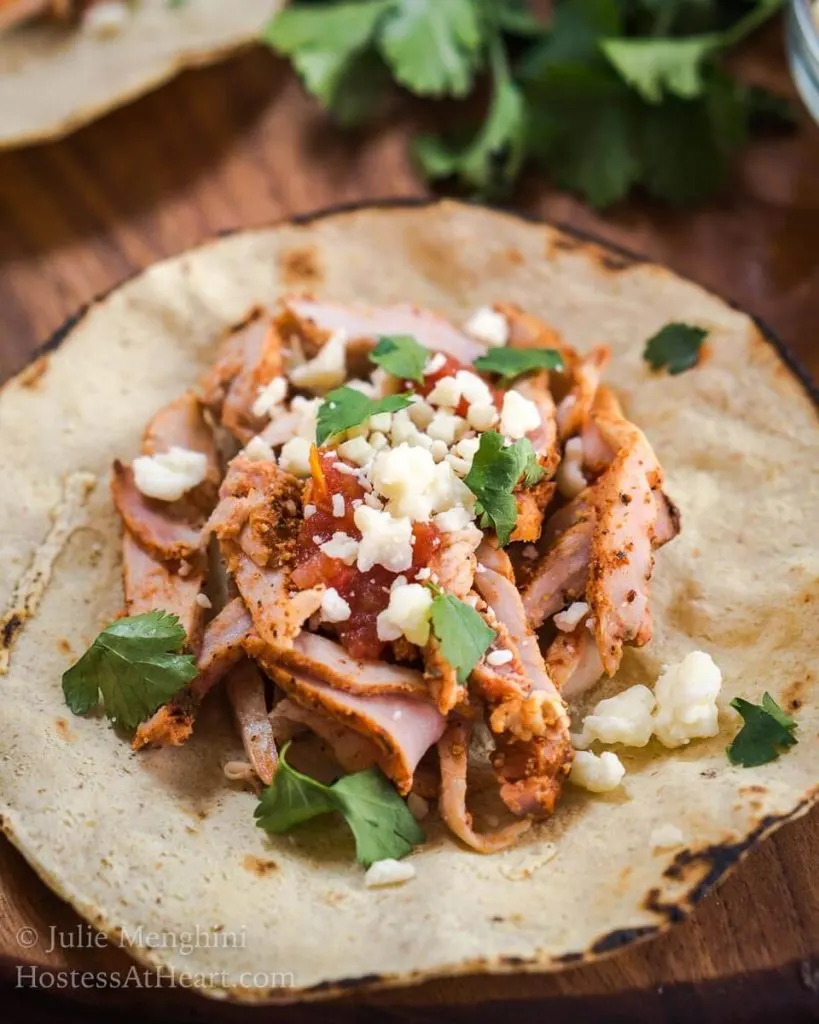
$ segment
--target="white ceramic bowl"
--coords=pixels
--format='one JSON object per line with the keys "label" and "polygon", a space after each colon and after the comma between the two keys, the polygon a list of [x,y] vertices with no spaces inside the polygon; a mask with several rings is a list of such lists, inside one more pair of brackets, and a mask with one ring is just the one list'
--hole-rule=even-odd
{"label": "white ceramic bowl", "polygon": [[803,100],[815,119],[819,122],[819,4],[814,0],[790,0],[787,23],[787,44],[789,60],[793,77]]}

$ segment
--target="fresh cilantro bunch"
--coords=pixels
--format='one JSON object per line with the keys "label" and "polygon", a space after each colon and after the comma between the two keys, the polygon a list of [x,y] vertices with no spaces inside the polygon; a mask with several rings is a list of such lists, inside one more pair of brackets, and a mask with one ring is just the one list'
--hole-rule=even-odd
{"label": "fresh cilantro bunch", "polygon": [[596,207],[611,204],[639,186],[653,196],[676,205],[701,199],[723,182],[732,154],[744,144],[759,117],[787,117],[787,105],[766,93],[738,83],[721,68],[720,57],[775,13],[783,0],[555,0],[549,21],[537,19],[528,0],[338,0],[334,2],[295,1],[266,28],[265,39],[275,51],[291,58],[307,89],[345,126],[358,124],[376,112],[392,80],[418,97],[462,99],[487,80],[489,96],[483,119],[450,137],[421,134],[413,140],[413,154],[422,172],[430,180],[451,179],[479,196],[508,192],[527,163],[541,166],[562,187],[581,193]]}

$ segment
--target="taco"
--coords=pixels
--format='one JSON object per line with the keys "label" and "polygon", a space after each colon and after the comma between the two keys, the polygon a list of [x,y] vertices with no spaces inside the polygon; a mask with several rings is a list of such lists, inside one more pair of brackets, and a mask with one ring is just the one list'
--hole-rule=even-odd
{"label": "taco", "polygon": [[130,101],[186,68],[210,63],[257,38],[267,20],[280,5],[276,0],[246,0],[234,5],[213,0],[29,0],[0,0],[0,148],[58,138],[114,107]]}
{"label": "taco", "polygon": [[[7,384],[0,399],[3,490],[0,505],[4,653],[1,810],[4,830],[42,877],[100,929],[126,937],[140,961],[203,977],[203,991],[248,1001],[305,998],[474,971],[553,970],[664,930],[759,839],[809,808],[816,792],[810,625],[819,559],[804,530],[819,512],[816,409],[780,355],[748,317],[670,273],[516,216],[451,202],[357,208],[227,237],[150,269],[89,307],[39,369]],[[145,936],[210,935],[192,951]]]}

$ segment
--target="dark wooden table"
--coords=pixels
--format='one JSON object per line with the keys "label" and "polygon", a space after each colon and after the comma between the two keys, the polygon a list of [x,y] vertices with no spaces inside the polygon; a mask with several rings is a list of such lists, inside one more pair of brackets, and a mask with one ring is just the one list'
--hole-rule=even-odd
{"label": "dark wooden table", "polygon": [[[23,368],[35,351],[79,306],[157,259],[179,252],[224,229],[262,224],[327,205],[425,193],[405,156],[412,111],[356,138],[337,133],[304,95],[284,64],[256,49],[214,68],[187,74],[166,88],[57,144],[0,155],[0,380]],[[665,936],[600,963],[553,976],[465,979],[367,999],[359,1009],[346,1004],[303,1009],[242,1012],[237,1016],[293,1021],[379,1020],[488,1022],[507,1012],[524,1024],[542,1020],[702,1021],[815,1019],[819,1014],[819,816],[815,813],[788,827],[750,855],[719,891],[708,896],[688,919]],[[757,142],[746,154],[729,189],[707,207],[677,213],[637,200],[600,216],[534,177],[522,183],[514,202],[528,212],[584,230],[668,264],[763,318],[819,377],[819,129],[805,121],[793,136]],[[46,953],[49,924],[68,929],[78,919],[36,879],[9,844],[0,842],[0,1001],[6,1021],[88,1021],[94,1005],[105,1019],[114,1006],[120,1019],[234,1020],[238,1013],[180,993],[83,991],[35,992],[14,986],[16,963],[102,970],[120,964],[118,951]],[[746,75],[787,92],[790,86],[776,28],[754,42],[740,60]],[[23,948],[17,932],[28,925],[39,930],[41,941]],[[505,1001],[480,1008],[463,1005],[477,999]]]}

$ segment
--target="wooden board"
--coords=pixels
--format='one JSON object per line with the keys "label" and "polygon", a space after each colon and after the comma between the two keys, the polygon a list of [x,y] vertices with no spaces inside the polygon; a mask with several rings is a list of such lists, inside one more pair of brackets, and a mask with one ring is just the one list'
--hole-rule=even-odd
{"label": "wooden board", "polygon": [[[58,144],[0,156],[0,381],[25,365],[35,351],[79,306],[155,260],[179,252],[221,230],[261,224],[330,204],[424,194],[406,156],[407,121],[402,112],[356,139],[336,132],[303,94],[284,64],[257,50],[208,71],[196,72]],[[600,963],[553,976],[464,979],[366,999],[367,1011],[338,1006],[274,1011],[277,1021],[382,1020],[387,1012],[408,1021],[457,1020],[484,1022],[511,1011],[521,1020],[598,1020],[608,1011],[627,1021],[801,1019],[819,1010],[819,885],[814,867],[819,859],[819,815],[815,812],[781,832],[750,856],[728,881],[669,934]],[[515,204],[533,214],[584,230],[668,264],[764,318],[819,377],[819,130],[805,122],[794,136],[754,144],[724,197],[701,209],[674,213],[641,201],[624,205],[602,217],[531,176],[521,185]],[[119,949],[50,949],[52,927],[69,935],[81,925],[76,915],[46,890],[7,843],[0,841],[0,980],[4,1020],[90,1020],[88,1005],[150,1019],[227,1020],[248,1015],[183,993],[134,988],[117,992],[78,980],[66,990],[52,986],[31,990],[31,966],[105,972],[129,967]],[[771,31],[743,57],[746,69],[758,81],[789,86],[777,31]],[[514,1007],[457,1008],[475,1000],[525,1000],[535,1001]]]}

